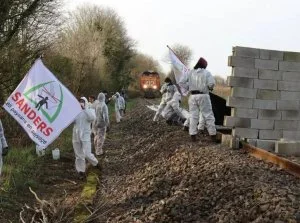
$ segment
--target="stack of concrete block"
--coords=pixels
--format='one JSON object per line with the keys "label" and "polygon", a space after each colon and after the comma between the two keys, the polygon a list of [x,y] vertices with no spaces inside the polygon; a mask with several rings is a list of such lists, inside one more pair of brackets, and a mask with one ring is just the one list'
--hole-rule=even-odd
{"label": "stack of concrete block", "polygon": [[227,83],[231,88],[231,95],[227,101],[227,106],[232,107],[231,116],[226,117],[224,121],[224,126],[233,127],[233,136],[245,138],[254,145],[261,148],[274,151],[275,147],[275,142],[281,138],[293,140],[300,140],[300,53],[278,51],[243,47],[233,47],[233,55],[229,57],[228,65],[232,67],[232,75],[228,77]]}

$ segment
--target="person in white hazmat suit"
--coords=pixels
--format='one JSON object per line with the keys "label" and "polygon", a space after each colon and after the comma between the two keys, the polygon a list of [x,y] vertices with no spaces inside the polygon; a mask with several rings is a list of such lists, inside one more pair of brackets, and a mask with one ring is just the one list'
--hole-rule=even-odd
{"label": "person in white hazmat suit", "polygon": [[109,119],[108,108],[105,102],[105,96],[103,93],[99,93],[98,98],[98,103],[95,108],[96,118],[93,124],[93,131],[95,135],[94,138],[95,153],[97,156],[103,154],[103,145],[105,140],[107,128],[109,127]]}
{"label": "person in white hazmat suit", "polygon": [[153,119],[153,121],[158,121],[159,117],[161,114],[163,110],[167,104],[167,102],[171,100],[173,96],[177,89],[175,85],[174,86],[171,79],[167,77],[164,82],[165,82],[162,86],[160,91],[162,95],[162,98],[160,104],[156,113]]}
{"label": "person in white hazmat suit", "polygon": [[4,135],[4,131],[1,120],[0,121],[0,176],[1,176],[3,164],[3,156],[6,156],[8,152],[8,147],[5,136]]}
{"label": "person in white hazmat suit", "polygon": [[95,113],[93,109],[88,108],[88,102],[85,97],[81,97],[79,101],[82,109],[81,113],[76,117],[75,122],[73,129],[73,134],[72,139],[73,147],[75,155],[75,166],[78,173],[81,179],[85,177],[86,165],[86,160],[94,166],[100,168],[99,163],[95,156],[91,151],[91,124],[95,119]]}
{"label": "person in white hazmat suit", "polygon": [[180,106],[181,101],[182,97],[180,93],[181,92],[176,91],[173,96],[173,97],[169,102],[168,100],[167,104],[162,113],[162,116],[168,121],[165,121],[169,124],[176,124],[183,125],[187,118],[183,113],[183,109]]}
{"label": "person in white hazmat suit", "polygon": [[116,94],[112,96],[112,98],[115,102],[115,112],[116,122],[118,123],[120,122],[122,117],[121,115],[122,111],[120,110],[123,110],[124,112],[125,106],[125,101],[123,97],[117,92],[116,93]]}
{"label": "person in white hazmat suit", "polygon": [[207,61],[201,57],[195,66],[194,69],[189,72],[187,76],[179,82],[184,84],[188,82],[189,93],[190,91],[189,102],[189,111],[190,115],[189,132],[191,136],[192,141],[196,141],[196,136],[199,130],[204,130],[205,124],[213,142],[216,141],[216,133],[215,120],[209,95],[209,91],[212,91],[215,84],[215,81],[213,77],[210,72],[206,69],[207,65]]}

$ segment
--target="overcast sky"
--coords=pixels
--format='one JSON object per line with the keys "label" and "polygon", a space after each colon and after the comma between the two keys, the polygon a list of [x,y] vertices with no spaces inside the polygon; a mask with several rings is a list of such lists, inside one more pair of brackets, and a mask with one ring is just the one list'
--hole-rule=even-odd
{"label": "overcast sky", "polygon": [[206,58],[208,62],[208,68],[214,75],[220,75],[224,77],[230,75],[230,69],[227,65],[227,59],[232,51],[232,46],[243,46],[278,50],[293,51],[300,51],[300,0],[228,0],[224,1],[218,0],[131,0],[65,0],[65,10],[73,10],[77,7],[84,4],[93,4],[110,7],[116,10],[119,15],[123,18],[129,34],[133,39],[137,41],[137,47],[140,52],[150,55],[160,62],[166,72],[169,70],[169,65],[164,62],[163,58],[167,51],[166,45],[171,45],[175,43],[183,44],[189,46],[193,51],[193,59],[190,67],[193,66],[200,56]]}

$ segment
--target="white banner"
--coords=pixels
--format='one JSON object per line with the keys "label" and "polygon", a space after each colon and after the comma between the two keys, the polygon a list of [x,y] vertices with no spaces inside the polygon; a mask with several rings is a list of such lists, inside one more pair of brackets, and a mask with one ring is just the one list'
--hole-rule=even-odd
{"label": "white banner", "polygon": [[[173,69],[175,76],[176,81],[178,84],[181,79],[186,77],[189,71],[189,70],[179,59],[176,55],[171,48],[167,47],[169,48],[169,54]],[[188,93],[187,86],[183,86],[179,84],[182,93],[185,97]]]}
{"label": "white banner", "polygon": [[39,146],[46,147],[54,141],[64,129],[70,125],[81,111],[82,110],[78,101],[66,87],[46,68],[40,59],[38,59],[13,93],[12,93],[3,106],[6,111],[22,126],[32,140]]}

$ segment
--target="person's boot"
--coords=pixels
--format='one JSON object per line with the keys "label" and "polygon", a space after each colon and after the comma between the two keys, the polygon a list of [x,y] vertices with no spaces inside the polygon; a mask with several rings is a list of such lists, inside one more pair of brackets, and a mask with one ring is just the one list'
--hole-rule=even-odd
{"label": "person's boot", "polygon": [[79,180],[83,180],[87,177],[86,176],[85,172],[79,172],[78,175]]}
{"label": "person's boot", "polygon": [[189,127],[188,126],[184,126],[182,129],[183,131],[187,131],[188,132],[189,131]]}
{"label": "person's boot", "polygon": [[192,142],[196,142],[196,135],[191,135],[191,138]]}
{"label": "person's boot", "polygon": [[203,137],[205,136],[205,131],[203,130],[199,130],[199,134]]}

